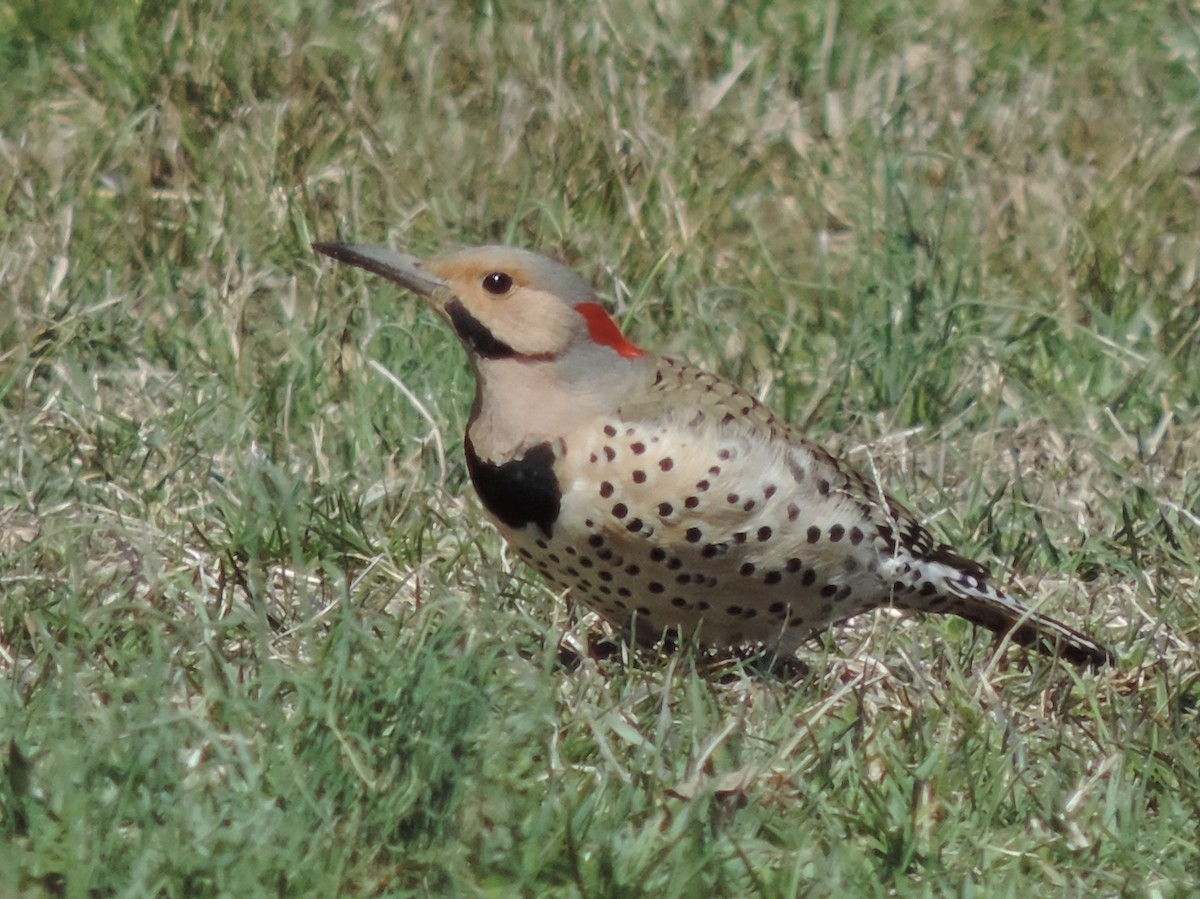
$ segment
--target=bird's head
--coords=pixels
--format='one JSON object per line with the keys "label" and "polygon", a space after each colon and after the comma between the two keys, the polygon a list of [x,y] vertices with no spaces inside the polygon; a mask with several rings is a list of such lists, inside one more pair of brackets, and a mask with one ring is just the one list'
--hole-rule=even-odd
{"label": "bird's head", "polygon": [[528,251],[500,246],[488,246],[458,251],[423,262],[412,256],[383,248],[334,243],[315,243],[312,248],[337,260],[377,273],[417,293],[448,321],[475,360],[506,358],[553,361],[580,347],[605,347],[621,358],[638,358],[645,353],[624,338],[585,281],[558,262]]}

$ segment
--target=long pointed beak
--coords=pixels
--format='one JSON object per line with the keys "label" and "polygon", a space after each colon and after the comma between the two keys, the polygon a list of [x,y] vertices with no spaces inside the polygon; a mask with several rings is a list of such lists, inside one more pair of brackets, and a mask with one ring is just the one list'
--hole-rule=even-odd
{"label": "long pointed beak", "polygon": [[315,242],[311,245],[314,250],[335,260],[355,266],[384,277],[439,305],[452,296],[452,290],[446,282],[423,270],[421,261],[414,256],[380,247],[334,243]]}

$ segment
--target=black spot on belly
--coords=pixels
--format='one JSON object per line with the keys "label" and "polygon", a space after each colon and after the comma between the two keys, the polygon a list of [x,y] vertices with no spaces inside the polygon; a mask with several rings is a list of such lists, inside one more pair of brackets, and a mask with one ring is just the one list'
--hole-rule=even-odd
{"label": "black spot on belly", "polygon": [[548,442],[530,448],[523,457],[497,465],[481,459],[476,453],[468,435],[464,444],[469,475],[485,508],[502,523],[513,528],[521,528],[531,523],[537,524],[545,535],[549,537],[560,511],[561,491],[554,470],[554,454]]}

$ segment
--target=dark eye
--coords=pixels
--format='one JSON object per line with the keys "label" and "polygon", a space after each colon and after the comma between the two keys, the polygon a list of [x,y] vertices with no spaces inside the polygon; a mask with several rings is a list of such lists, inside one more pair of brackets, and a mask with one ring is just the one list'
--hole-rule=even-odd
{"label": "dark eye", "polygon": [[513,285],[513,281],[510,275],[502,272],[493,272],[484,276],[482,283],[483,288],[488,292],[497,295],[502,295],[508,292]]}

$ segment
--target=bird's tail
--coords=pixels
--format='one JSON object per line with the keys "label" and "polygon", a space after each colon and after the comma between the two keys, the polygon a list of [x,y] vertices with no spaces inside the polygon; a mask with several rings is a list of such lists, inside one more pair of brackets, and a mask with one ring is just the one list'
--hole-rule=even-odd
{"label": "bird's tail", "polygon": [[990,583],[987,568],[960,556],[948,547],[942,545],[920,563],[922,583],[907,600],[916,608],[926,611],[955,614],[1007,637],[1017,644],[1032,647],[1050,655],[1059,655],[1075,664],[1092,666],[1115,665],[1116,657],[1109,648],[1054,618],[1035,611]]}

